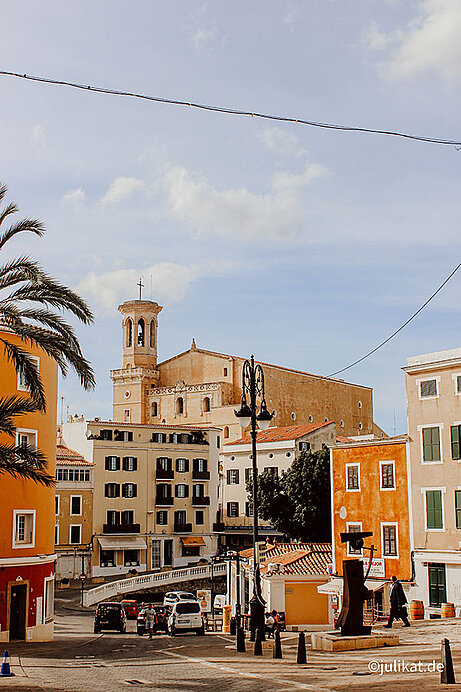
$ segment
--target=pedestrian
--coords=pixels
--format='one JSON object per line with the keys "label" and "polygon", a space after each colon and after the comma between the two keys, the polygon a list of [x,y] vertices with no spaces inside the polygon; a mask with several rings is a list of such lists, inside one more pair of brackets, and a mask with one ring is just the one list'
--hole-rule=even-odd
{"label": "pedestrian", "polygon": [[407,614],[406,606],[407,600],[402,585],[394,574],[392,577],[392,585],[390,595],[390,613],[388,621],[384,628],[392,628],[393,619],[401,619],[405,627],[410,627]]}
{"label": "pedestrian", "polygon": [[269,638],[274,635],[274,630],[275,620],[272,614],[268,612],[265,615],[266,620],[265,621],[265,627]]}
{"label": "pedestrian", "polygon": [[153,606],[148,606],[145,615],[145,627],[149,634],[149,639],[152,639],[153,632],[156,619],[155,612],[152,607]]}

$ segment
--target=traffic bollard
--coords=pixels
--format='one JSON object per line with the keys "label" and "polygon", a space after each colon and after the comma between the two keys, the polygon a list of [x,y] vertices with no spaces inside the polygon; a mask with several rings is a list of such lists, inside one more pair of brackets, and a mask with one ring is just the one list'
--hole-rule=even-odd
{"label": "traffic bollard", "polygon": [[305,639],[304,632],[300,632],[298,638],[297,661],[298,664],[306,664],[307,662]]}
{"label": "traffic bollard", "polygon": [[445,638],[442,641],[442,645],[441,660],[443,667],[441,674],[441,684],[456,684],[452,657],[449,640]]}
{"label": "traffic bollard", "polygon": [[262,646],[261,633],[260,629],[257,629],[256,631],[254,647],[254,655],[257,656],[261,656],[263,655]]}
{"label": "traffic bollard", "polygon": [[275,632],[274,639],[273,658],[276,659],[282,659],[282,652],[280,634],[278,628]]}
{"label": "traffic bollard", "polygon": [[245,636],[244,632],[243,627],[238,627],[237,632],[237,652],[245,652],[246,648],[245,647]]}

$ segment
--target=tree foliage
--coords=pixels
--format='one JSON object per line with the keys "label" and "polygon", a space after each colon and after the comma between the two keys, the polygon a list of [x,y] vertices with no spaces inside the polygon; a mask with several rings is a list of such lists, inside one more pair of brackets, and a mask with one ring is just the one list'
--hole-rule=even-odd
{"label": "tree foliage", "polygon": [[[329,449],[325,447],[316,452],[302,452],[295,460],[289,469],[278,476],[267,470],[258,476],[258,496],[259,516],[266,521],[270,521],[277,530],[292,539],[298,539],[304,542],[331,542],[330,461]],[[251,501],[251,481],[247,487]]]}

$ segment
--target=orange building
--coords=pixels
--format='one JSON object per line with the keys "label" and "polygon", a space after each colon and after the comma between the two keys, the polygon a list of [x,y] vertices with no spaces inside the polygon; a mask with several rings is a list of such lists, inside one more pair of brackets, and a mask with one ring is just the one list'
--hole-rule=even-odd
{"label": "orange building", "polygon": [[[54,608],[54,565],[56,557],[54,553],[54,487],[48,488],[28,480],[20,479],[3,473],[0,478],[0,525],[2,529],[0,533],[0,643],[14,640],[45,641],[53,639]],[[55,469],[57,396],[57,364],[42,351],[26,345],[9,332],[8,340],[25,348],[36,358],[46,395],[47,413],[34,412],[15,418],[17,444],[26,443],[38,447],[45,455],[48,461],[48,473],[54,477]],[[0,397],[27,393],[22,378],[0,350]],[[3,443],[12,443],[11,438],[5,435],[0,438]]]}
{"label": "orange building", "polygon": [[[362,557],[365,572],[368,566],[370,552],[365,550],[353,551],[349,543],[341,543],[340,532],[352,532],[371,531],[373,536],[365,540],[365,547],[373,544],[376,549],[370,571],[370,584],[366,585],[377,592],[375,600],[380,610],[388,608],[385,582],[395,575],[401,580],[409,582],[412,578],[409,499],[409,492],[407,470],[406,436],[359,442],[351,441],[335,445],[331,450],[333,572],[342,576],[342,560]],[[342,580],[336,580],[339,586],[342,592]]]}

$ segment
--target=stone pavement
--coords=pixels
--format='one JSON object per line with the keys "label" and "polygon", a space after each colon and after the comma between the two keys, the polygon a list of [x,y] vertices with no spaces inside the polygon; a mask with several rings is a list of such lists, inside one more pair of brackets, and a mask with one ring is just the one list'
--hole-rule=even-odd
{"label": "stone pavement", "polygon": [[[92,617],[83,614],[69,613],[57,616],[55,642],[38,644],[13,643],[10,648],[14,678],[0,678],[0,691],[17,692],[91,692],[95,691],[116,692],[132,689],[146,689],[172,692],[219,691],[266,692],[296,690],[362,691],[385,690],[395,691],[448,689],[440,682],[440,673],[422,670],[425,665],[440,662],[440,641],[445,636],[451,641],[455,670],[461,683],[461,620],[424,621],[404,630],[399,624],[393,628],[401,636],[401,646],[385,649],[332,653],[307,651],[308,659],[306,666],[296,664],[297,633],[284,633],[282,640],[283,660],[275,660],[267,654],[263,657],[236,653],[235,638],[227,635],[207,634],[204,638],[186,634],[173,638],[161,634],[152,640],[136,636],[134,621],[129,622],[129,631],[124,635],[108,633],[97,635],[92,634]],[[418,665],[421,669],[411,673],[404,668]],[[376,668],[376,673],[369,670],[370,661]]]}

